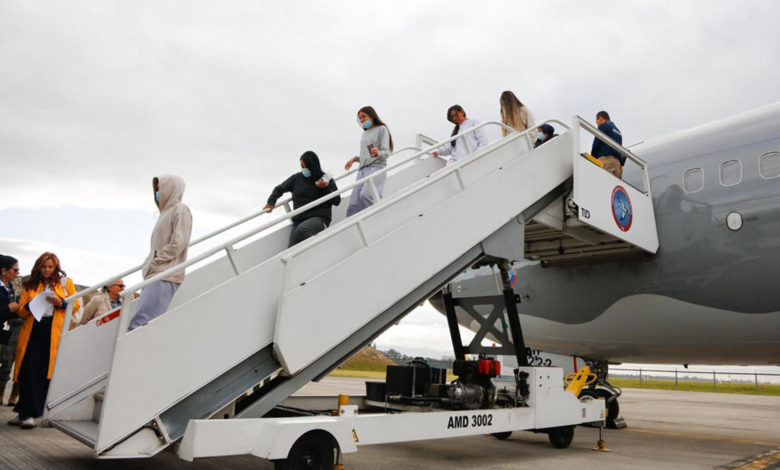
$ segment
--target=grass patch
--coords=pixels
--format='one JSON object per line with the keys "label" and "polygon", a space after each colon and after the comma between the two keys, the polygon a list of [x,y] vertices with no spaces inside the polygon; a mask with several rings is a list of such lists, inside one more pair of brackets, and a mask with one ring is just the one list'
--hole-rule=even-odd
{"label": "grass patch", "polygon": [[386,376],[385,370],[378,371],[372,370],[341,369],[336,369],[327,375],[337,377],[350,377],[361,378],[380,379],[384,380]]}
{"label": "grass patch", "polygon": [[[609,379],[610,383],[616,387],[625,388],[638,388],[685,391],[730,393],[737,394],[756,394],[756,388],[755,384],[741,383],[718,383],[714,387],[712,382],[686,381],[679,381],[676,387],[674,380],[643,380],[640,385],[638,378],[613,378]],[[758,395],[767,395],[780,396],[780,385],[768,384],[758,384]]]}

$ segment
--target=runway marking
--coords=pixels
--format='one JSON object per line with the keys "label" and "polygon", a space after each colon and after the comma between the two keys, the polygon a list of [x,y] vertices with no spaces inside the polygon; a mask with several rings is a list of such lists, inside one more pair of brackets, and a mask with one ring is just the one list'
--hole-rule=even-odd
{"label": "runway marking", "polygon": [[663,431],[642,430],[627,428],[621,432],[629,432],[645,434],[658,435],[672,437],[678,437],[714,441],[740,443],[744,444],[761,445],[773,447],[777,447],[777,443],[775,442],[758,441],[745,439],[740,439],[720,437],[710,436],[704,436],[696,434],[682,433]]}
{"label": "runway marking", "polygon": [[777,468],[774,464],[780,463],[780,450],[775,450],[762,454],[747,461],[743,461],[737,462],[728,466],[718,467],[719,470],[763,470],[773,468]]}

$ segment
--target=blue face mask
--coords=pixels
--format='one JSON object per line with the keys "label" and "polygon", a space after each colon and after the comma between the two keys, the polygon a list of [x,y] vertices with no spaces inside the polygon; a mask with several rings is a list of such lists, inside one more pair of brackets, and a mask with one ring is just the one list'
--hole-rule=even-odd
{"label": "blue face mask", "polygon": [[155,200],[159,205],[160,200],[159,193],[159,191],[156,191],[155,194]]}
{"label": "blue face mask", "polygon": [[302,167],[301,172],[304,177],[309,178],[311,175],[311,171],[307,168],[303,168]]}
{"label": "blue face mask", "polygon": [[545,135],[543,132],[539,132],[537,135],[537,139],[543,141],[544,141],[546,136]]}
{"label": "blue face mask", "polygon": [[374,122],[370,119],[367,120],[361,123],[361,126],[366,130],[372,127],[373,123]]}

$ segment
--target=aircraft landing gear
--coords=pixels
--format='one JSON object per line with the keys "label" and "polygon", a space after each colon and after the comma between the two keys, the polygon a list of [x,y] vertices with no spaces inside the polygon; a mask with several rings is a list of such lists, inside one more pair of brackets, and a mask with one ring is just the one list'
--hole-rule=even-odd
{"label": "aircraft landing gear", "polygon": [[620,411],[618,397],[623,393],[620,388],[612,386],[607,379],[608,373],[608,365],[600,362],[593,362],[591,366],[592,371],[597,375],[597,380],[591,385],[581,391],[579,396],[589,396],[595,399],[604,399],[607,412],[607,418],[605,424],[607,429],[622,429],[627,427],[625,420],[619,415]]}

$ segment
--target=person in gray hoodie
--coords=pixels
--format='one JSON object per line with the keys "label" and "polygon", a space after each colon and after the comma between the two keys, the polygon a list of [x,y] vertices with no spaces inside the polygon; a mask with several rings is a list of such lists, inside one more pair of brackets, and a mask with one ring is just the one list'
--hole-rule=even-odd
{"label": "person in gray hoodie", "polygon": [[[155,202],[160,212],[158,220],[152,232],[150,252],[143,264],[142,273],[144,279],[148,279],[186,261],[192,226],[192,216],[190,210],[182,201],[185,186],[184,179],[175,175],[162,175],[153,178],[153,186]],[[185,278],[185,271],[181,270],[147,286],[142,291],[137,310],[130,323],[129,330],[142,326],[166,312],[175,293]]]}

